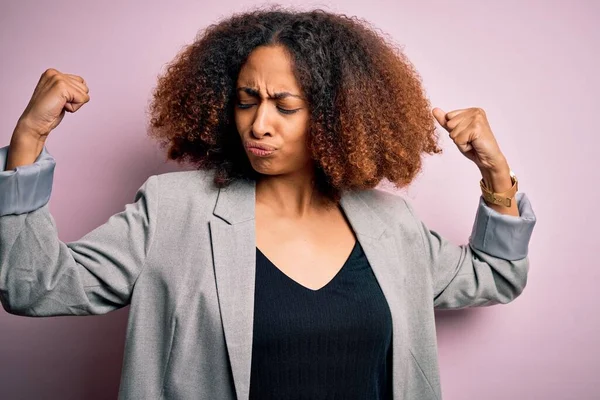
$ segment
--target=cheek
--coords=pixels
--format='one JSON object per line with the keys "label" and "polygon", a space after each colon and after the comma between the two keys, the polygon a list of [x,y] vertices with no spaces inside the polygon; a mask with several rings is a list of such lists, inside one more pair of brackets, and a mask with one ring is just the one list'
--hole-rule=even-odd
{"label": "cheek", "polygon": [[309,156],[308,141],[308,134],[306,129],[302,130],[298,130],[298,126],[296,125],[288,132],[290,133],[284,141],[286,143],[286,147],[288,147],[287,155],[293,155],[297,157],[305,158]]}
{"label": "cheek", "polygon": [[238,133],[242,134],[241,133],[243,130],[243,123],[242,119],[240,115],[237,111],[234,111],[234,120]]}

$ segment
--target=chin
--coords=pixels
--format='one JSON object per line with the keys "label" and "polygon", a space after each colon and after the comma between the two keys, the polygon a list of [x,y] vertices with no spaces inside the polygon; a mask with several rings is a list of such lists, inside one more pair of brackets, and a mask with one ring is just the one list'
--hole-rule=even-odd
{"label": "chin", "polygon": [[269,176],[274,176],[287,174],[293,171],[293,167],[292,169],[288,168],[291,166],[282,166],[272,162],[265,162],[265,160],[255,160],[251,161],[251,165],[255,172],[262,175]]}
{"label": "chin", "polygon": [[267,168],[259,166],[254,166],[253,164],[253,170],[262,175],[266,175],[273,176],[282,174],[282,172],[278,170],[271,168]]}

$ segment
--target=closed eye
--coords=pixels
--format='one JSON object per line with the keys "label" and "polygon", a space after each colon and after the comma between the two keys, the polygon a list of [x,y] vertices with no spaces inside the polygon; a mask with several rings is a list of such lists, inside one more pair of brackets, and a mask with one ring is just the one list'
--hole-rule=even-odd
{"label": "closed eye", "polygon": [[[281,113],[286,114],[291,114],[296,113],[299,109],[290,110],[282,108],[278,106],[277,107],[277,108]],[[241,109],[248,109],[256,104],[250,104],[236,103],[237,107]]]}

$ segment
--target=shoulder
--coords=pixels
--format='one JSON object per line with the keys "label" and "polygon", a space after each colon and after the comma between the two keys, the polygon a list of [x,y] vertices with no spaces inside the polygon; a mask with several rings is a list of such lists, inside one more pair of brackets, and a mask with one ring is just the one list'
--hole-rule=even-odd
{"label": "shoulder", "polygon": [[[422,249],[424,228],[426,228],[422,221],[415,211],[412,205],[411,200],[404,195],[397,193],[393,193],[379,189],[373,189],[369,190],[361,191],[361,195],[366,204],[371,207],[381,220],[383,224],[396,234],[398,239],[407,247],[413,249]],[[415,257],[419,257],[418,253]]]}
{"label": "shoulder", "polygon": [[171,190],[182,191],[194,191],[198,189],[209,190],[213,189],[218,191],[213,181],[214,177],[214,171],[210,170],[191,170],[187,171],[179,171],[157,174],[156,178],[162,192]]}
{"label": "shoulder", "polygon": [[209,206],[214,204],[218,195],[219,190],[214,183],[214,171],[210,170],[191,170],[189,171],[178,171],[165,173],[154,175],[150,179],[155,179],[156,187],[160,201],[161,208],[170,205],[184,205],[191,202],[197,206]]}
{"label": "shoulder", "polygon": [[400,230],[405,239],[411,238],[412,239],[416,238],[420,235],[421,221],[415,211],[409,199],[405,195],[395,192],[395,193],[379,189],[372,189],[368,190],[360,191],[360,196],[364,202],[377,216],[382,224],[395,231]]}
{"label": "shoulder", "polygon": [[400,217],[412,217],[412,208],[410,203],[405,196],[398,193],[394,193],[380,189],[371,189],[360,191],[360,196],[366,204],[382,215],[396,219]]}

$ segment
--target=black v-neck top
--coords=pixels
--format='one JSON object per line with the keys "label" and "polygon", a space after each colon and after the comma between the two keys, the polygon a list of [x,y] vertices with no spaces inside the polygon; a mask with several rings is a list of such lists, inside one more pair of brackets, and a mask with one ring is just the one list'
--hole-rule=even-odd
{"label": "black v-neck top", "polygon": [[250,400],[284,399],[329,400],[387,400],[392,398],[392,322],[389,307],[360,244],[358,240],[343,266],[331,281],[318,290],[308,288],[295,281],[280,270],[257,248],[253,338],[250,390]]}

